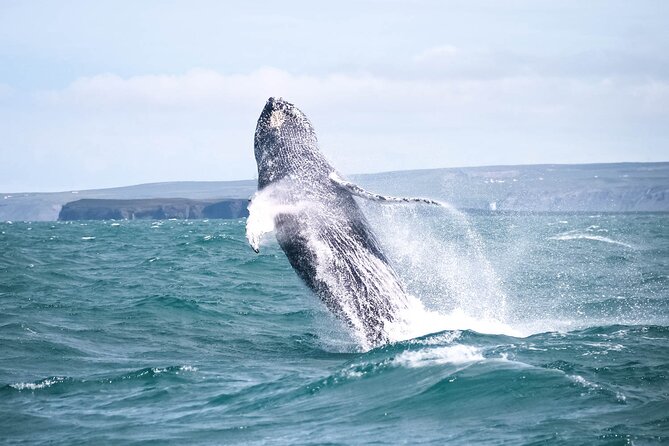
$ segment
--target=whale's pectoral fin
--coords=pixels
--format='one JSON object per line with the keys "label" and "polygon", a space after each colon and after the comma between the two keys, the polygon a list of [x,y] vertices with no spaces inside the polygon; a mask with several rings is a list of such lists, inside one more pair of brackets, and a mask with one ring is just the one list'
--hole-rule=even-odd
{"label": "whale's pectoral fin", "polygon": [[420,203],[440,206],[444,206],[443,204],[435,200],[413,197],[400,197],[386,196],[369,192],[357,185],[342,179],[336,172],[332,172],[329,177],[332,182],[351,193],[351,194],[365,199],[382,203]]}
{"label": "whale's pectoral fin", "polygon": [[262,235],[262,233],[254,233],[250,230],[248,226],[247,227],[247,233],[246,235],[249,245],[253,250],[256,254],[259,253],[260,238]]}

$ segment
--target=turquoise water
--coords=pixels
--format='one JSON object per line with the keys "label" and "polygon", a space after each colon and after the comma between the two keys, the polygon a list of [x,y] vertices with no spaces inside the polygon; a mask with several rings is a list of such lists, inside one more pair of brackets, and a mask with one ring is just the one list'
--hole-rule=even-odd
{"label": "turquoise water", "polygon": [[245,221],[177,221],[0,223],[0,443],[9,444],[642,444],[669,442],[669,214],[472,215],[468,217],[387,209],[370,213],[370,218],[407,288],[425,304],[431,320],[413,320],[415,337],[363,352],[346,327],[342,327],[300,282],[270,235],[257,255],[245,243]]}

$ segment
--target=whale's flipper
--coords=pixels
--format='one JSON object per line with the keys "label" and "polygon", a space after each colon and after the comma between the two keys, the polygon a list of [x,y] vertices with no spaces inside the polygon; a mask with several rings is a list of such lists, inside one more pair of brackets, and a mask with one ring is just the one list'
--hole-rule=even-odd
{"label": "whale's flipper", "polygon": [[332,182],[351,193],[353,195],[366,199],[382,203],[420,203],[439,206],[443,206],[443,204],[438,201],[424,198],[408,197],[400,197],[386,196],[369,192],[357,185],[342,179],[336,172],[332,172],[329,177]]}

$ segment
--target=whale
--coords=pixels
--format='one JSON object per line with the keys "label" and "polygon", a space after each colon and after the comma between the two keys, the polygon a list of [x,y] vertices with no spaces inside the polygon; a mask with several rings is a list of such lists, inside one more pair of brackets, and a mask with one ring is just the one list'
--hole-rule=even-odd
{"label": "whale", "polygon": [[385,203],[409,202],[438,203],[428,199],[391,197],[372,193],[346,180],[327,160],[321,152],[314,127],[304,113],[293,104],[281,98],[268,99],[258,119],[254,137],[254,151],[258,172],[258,193],[250,200],[247,236],[253,249],[259,253],[259,238],[248,229],[254,217],[254,202],[270,201],[274,210],[270,218],[277,241],[297,275],[337,318],[353,329],[354,336],[364,347],[374,347],[388,342],[393,325],[398,322],[409,305],[409,296],[401,280],[382,250],[381,245],[355,198]]}

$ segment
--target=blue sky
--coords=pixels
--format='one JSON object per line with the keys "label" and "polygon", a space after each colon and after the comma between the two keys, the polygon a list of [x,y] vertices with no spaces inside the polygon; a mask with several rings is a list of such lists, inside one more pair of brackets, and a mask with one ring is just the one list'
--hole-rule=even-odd
{"label": "blue sky", "polygon": [[391,1],[322,2],[118,1],[72,1],[52,2],[0,0],[0,192],[45,191],[108,187],[158,181],[247,179],[255,176],[252,141],[256,120],[268,96],[281,96],[296,103],[314,122],[324,153],[341,172],[350,173],[422,168],[503,164],[666,161],[669,157],[669,2],[662,1]]}

